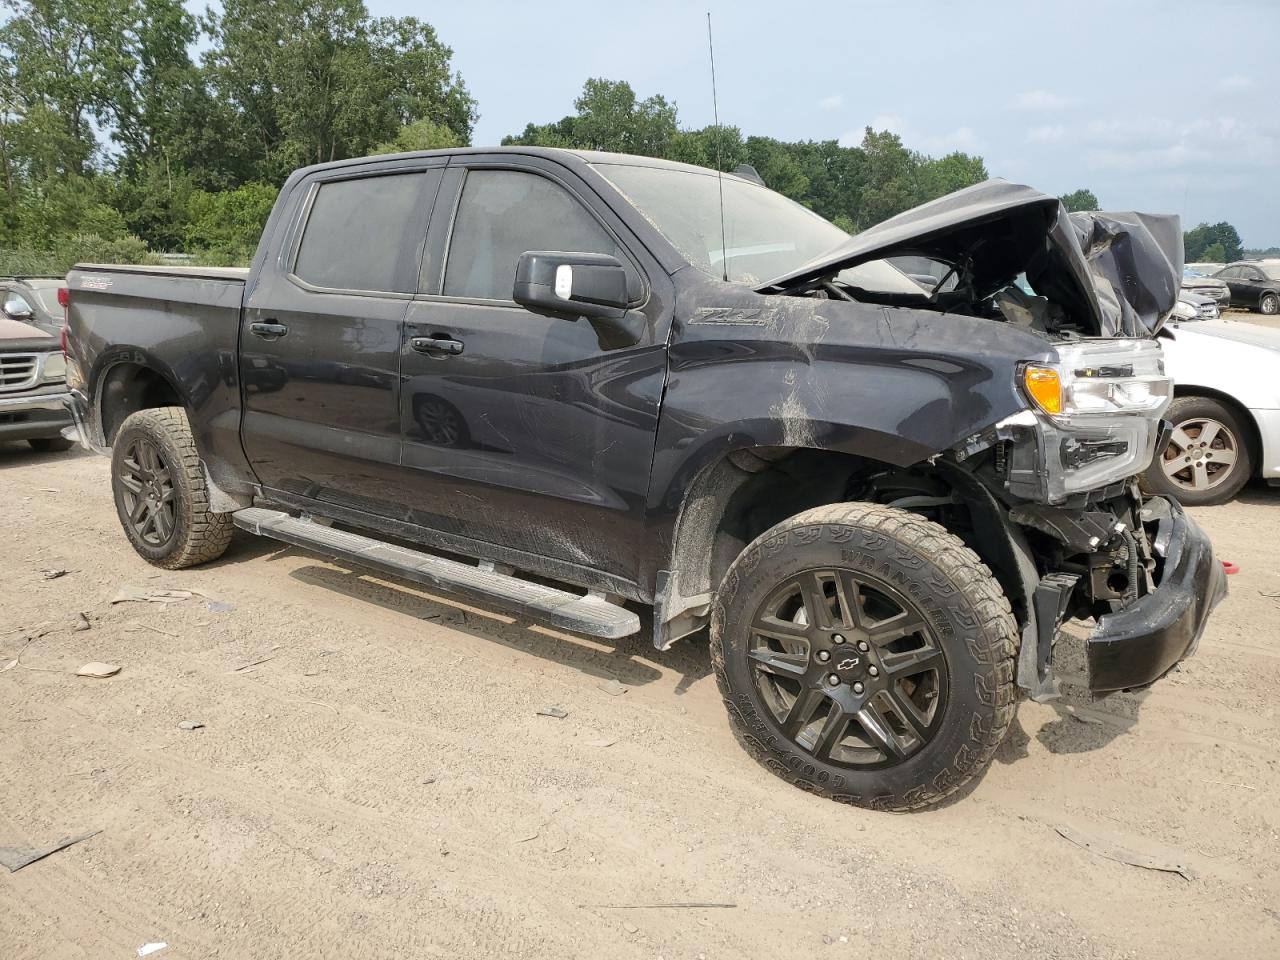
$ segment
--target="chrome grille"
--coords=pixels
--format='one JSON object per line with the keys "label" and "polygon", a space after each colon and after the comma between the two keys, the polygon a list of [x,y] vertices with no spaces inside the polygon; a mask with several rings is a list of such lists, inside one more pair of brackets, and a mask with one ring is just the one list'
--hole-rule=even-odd
{"label": "chrome grille", "polygon": [[38,354],[0,354],[0,392],[12,392],[27,389],[35,384],[38,368]]}

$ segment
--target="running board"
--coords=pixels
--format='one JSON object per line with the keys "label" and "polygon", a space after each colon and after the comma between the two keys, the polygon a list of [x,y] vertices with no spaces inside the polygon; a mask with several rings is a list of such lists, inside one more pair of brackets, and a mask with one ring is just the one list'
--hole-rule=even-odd
{"label": "running board", "polygon": [[390,544],[269,509],[250,507],[233,512],[234,525],[251,533],[282,541],[334,558],[361,565],[487,605],[498,606],[551,626],[601,638],[616,639],[640,632],[639,616],[596,593],[576,594],[514,577],[483,566],[475,566]]}

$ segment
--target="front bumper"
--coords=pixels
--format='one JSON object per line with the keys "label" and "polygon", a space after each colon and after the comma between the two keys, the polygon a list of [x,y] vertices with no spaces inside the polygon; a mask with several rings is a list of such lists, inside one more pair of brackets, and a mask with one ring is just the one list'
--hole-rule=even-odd
{"label": "front bumper", "polygon": [[8,396],[0,396],[0,440],[17,440],[55,438],[60,437],[63,429],[71,424],[72,420],[67,404],[69,394],[64,391]]}
{"label": "front bumper", "polygon": [[1177,663],[1194,652],[1213,607],[1227,594],[1226,575],[1207,537],[1177,503],[1170,500],[1171,514],[1160,521],[1155,538],[1156,552],[1165,559],[1158,588],[1123,609],[1101,617],[1086,643],[1090,690],[1097,695],[1147,686],[1167,674]]}

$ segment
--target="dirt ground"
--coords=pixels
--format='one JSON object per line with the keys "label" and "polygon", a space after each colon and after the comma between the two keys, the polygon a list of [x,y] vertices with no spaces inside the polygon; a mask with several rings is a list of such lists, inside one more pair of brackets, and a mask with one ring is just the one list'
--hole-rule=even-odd
{"label": "dirt ground", "polygon": [[[17,445],[0,445],[4,573],[0,586],[0,667],[21,656],[0,678],[0,846],[35,846],[96,829],[100,834],[14,873],[0,871],[0,955],[7,960],[130,957],[145,942],[167,942],[157,958],[525,956],[530,958],[1057,957],[1061,958],[1280,956],[1280,700],[1280,566],[1280,492],[1256,486],[1230,506],[1195,511],[1224,557],[1241,565],[1196,657],[1148,693],[1091,702],[1082,691],[1079,631],[1060,643],[1067,696],[1053,706],[1026,703],[987,777],[940,809],[912,815],[874,814],[808,796],[772,777],[737,748],[720,705],[704,645],[686,643],[660,657],[639,637],[614,646],[530,627],[265,541],[242,536],[218,564],[177,574],[153,570],[131,551],[116,523],[104,459],[84,452],[38,456]],[[1056,827],[1186,868],[1188,877],[1114,862],[1063,838]],[[108,602],[126,585],[203,592],[174,603]],[[94,659],[123,666],[110,680],[76,678],[75,669]],[[562,720],[536,712],[553,704],[568,712]]]}

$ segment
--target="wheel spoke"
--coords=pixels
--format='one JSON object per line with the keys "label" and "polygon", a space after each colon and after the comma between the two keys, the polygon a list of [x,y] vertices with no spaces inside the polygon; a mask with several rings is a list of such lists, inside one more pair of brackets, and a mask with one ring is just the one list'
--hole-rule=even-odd
{"label": "wheel spoke", "polygon": [[1235,463],[1236,459],[1236,450],[1229,448],[1222,449],[1210,449],[1206,451],[1206,460],[1210,463],[1222,465],[1230,465]]}
{"label": "wheel spoke", "polygon": [[808,654],[802,654],[780,653],[764,647],[750,650],[747,655],[759,669],[766,673],[785,678],[798,679],[804,675],[808,666]]}
{"label": "wheel spoke", "polygon": [[148,509],[148,504],[144,497],[137,497],[130,508],[129,515],[130,522],[136,525],[144,518]]}
{"label": "wheel spoke", "polygon": [[142,482],[134,476],[130,474],[121,474],[119,479],[123,487],[132,494],[136,495],[140,495],[142,490]]}
{"label": "wheel spoke", "polygon": [[1172,446],[1176,447],[1178,451],[1184,451],[1190,447],[1193,442],[1192,438],[1186,433],[1182,426],[1178,426],[1172,430],[1169,443]]}
{"label": "wheel spoke", "polygon": [[157,505],[153,510],[154,521],[153,525],[156,533],[162,542],[167,540],[172,529],[172,525],[167,511],[164,507]]}
{"label": "wheel spoke", "polygon": [[1203,489],[1209,487],[1209,481],[1206,464],[1201,460],[1192,464],[1192,473],[1191,484],[1194,489]]}
{"label": "wheel spoke", "polygon": [[1218,422],[1211,420],[1205,421],[1198,438],[1199,443],[1211,446],[1215,438],[1218,436],[1221,426]]}
{"label": "wheel spoke", "polygon": [[894,683],[886,691],[891,706],[895,714],[899,716],[906,726],[910,727],[920,739],[924,739],[928,726],[924,717],[919,711],[909,696]]}
{"label": "wheel spoke", "polygon": [[925,623],[919,616],[910,611],[904,610],[898,614],[884,620],[868,624],[865,629],[869,640],[878,645],[883,645],[919,632],[925,628]]}
{"label": "wheel spoke", "polygon": [[794,739],[805,726],[810,723],[815,712],[825,699],[821,691],[805,687],[801,689],[782,723],[785,732]]}
{"label": "wheel spoke", "polygon": [[801,576],[798,581],[809,623],[820,630],[828,630],[833,627],[830,606],[825,594],[823,583],[817,572],[809,572]]}
{"label": "wheel spoke", "polygon": [[820,731],[815,742],[813,750],[814,755],[822,759],[830,759],[832,751],[844,738],[851,718],[841,707],[838,702],[833,700],[829,714]]}
{"label": "wheel spoke", "polygon": [[848,570],[836,571],[835,581],[838,599],[842,613],[840,627],[850,630],[862,628],[864,617],[862,606],[862,586]]}
{"label": "wheel spoke", "polygon": [[905,753],[887,724],[872,703],[869,703],[856,713],[856,718],[868,736],[881,750],[890,759],[899,760],[905,758]]}
{"label": "wheel spoke", "polygon": [[806,624],[783,620],[773,616],[763,615],[757,617],[750,627],[754,634],[788,642],[803,643],[808,644],[809,628]]}
{"label": "wheel spoke", "polygon": [[906,678],[940,666],[943,661],[942,653],[937,647],[926,646],[897,654],[889,654],[882,657],[882,663],[887,675],[896,678]]}
{"label": "wheel spoke", "polygon": [[1183,457],[1180,456],[1173,459],[1163,460],[1162,467],[1165,474],[1171,478],[1175,478],[1180,473],[1190,468],[1190,464],[1187,463]]}

